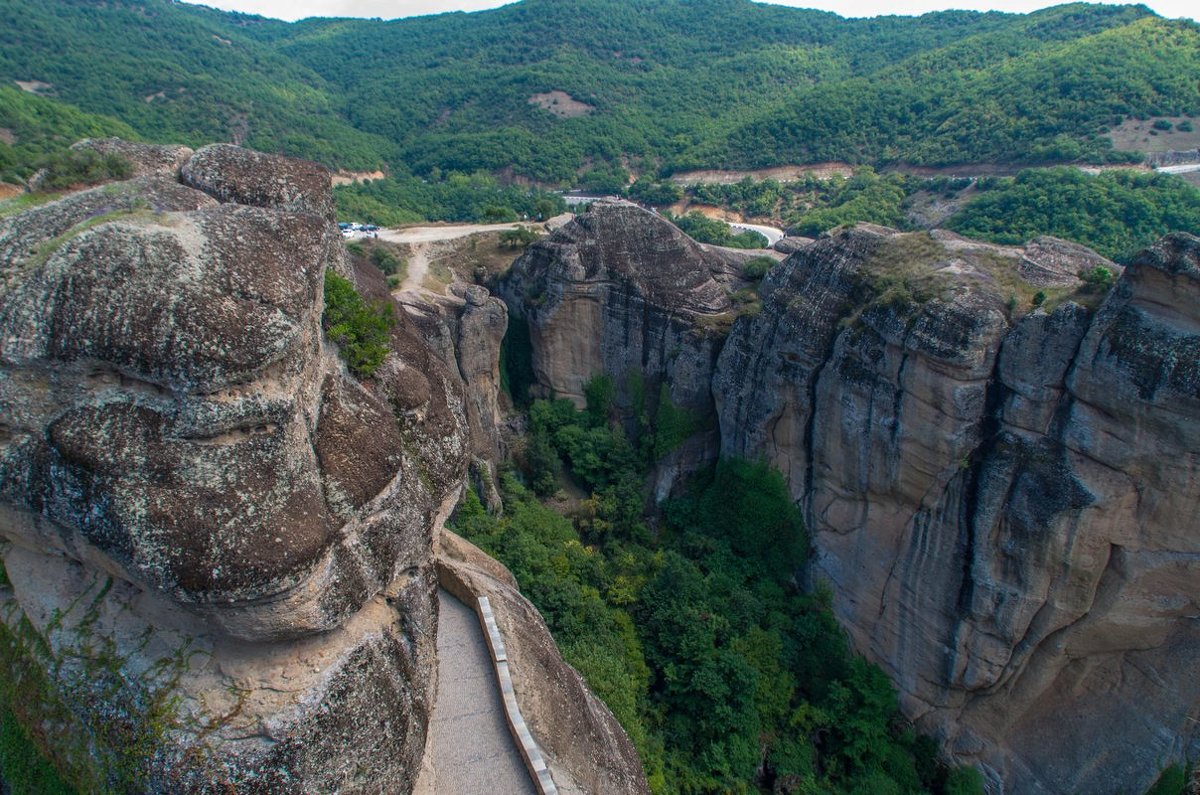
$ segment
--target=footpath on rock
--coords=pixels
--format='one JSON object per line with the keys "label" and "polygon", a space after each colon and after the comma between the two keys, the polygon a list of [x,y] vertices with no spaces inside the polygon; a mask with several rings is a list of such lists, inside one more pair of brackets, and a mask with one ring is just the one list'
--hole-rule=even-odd
{"label": "footpath on rock", "polygon": [[439,593],[438,666],[437,695],[430,721],[424,766],[415,791],[416,795],[469,795],[482,792],[535,793],[534,787],[506,723],[499,691],[482,630],[473,610],[442,589]]}

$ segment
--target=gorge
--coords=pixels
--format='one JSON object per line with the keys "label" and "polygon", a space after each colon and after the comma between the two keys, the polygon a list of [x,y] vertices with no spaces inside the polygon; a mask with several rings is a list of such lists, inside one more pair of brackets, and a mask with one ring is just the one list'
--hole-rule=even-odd
{"label": "gorge", "polygon": [[[1121,267],[1078,245],[1043,237],[1016,248],[861,224],[801,242],[758,281],[745,276],[751,254],[698,245],[658,215],[626,202],[601,202],[530,248],[488,288],[455,283],[442,299],[391,313],[387,355],[370,377],[354,378],[321,325],[326,272],[346,277],[369,303],[390,300],[383,274],[347,257],[334,223],[328,172],[315,165],[219,144],[198,150],[108,142],[136,165],[133,179],[84,190],[0,220],[0,552],[4,658],[18,689],[14,709],[76,781],[161,792],[411,791],[421,762],[434,685],[437,584],[493,600],[514,649],[514,686],[551,765],[585,792],[645,791],[645,773],[617,721],[562,660],[541,619],[500,564],[441,529],[469,479],[495,511],[494,478],[515,432],[507,426],[503,357],[526,356],[533,396],[566,396],[582,406],[592,378],[611,378],[616,409],[631,414],[636,391],[697,418],[689,433],[656,461],[646,495],[650,507],[681,491],[688,476],[722,458],[761,460],[778,469],[809,530],[812,559],[794,561],[802,590],[826,591],[855,649],[888,672],[906,715],[957,763],[979,766],[994,792],[1144,792],[1165,765],[1197,756],[1200,543],[1192,531],[1200,496],[1200,238],[1174,233]],[[500,349],[516,327],[528,333],[524,349]]]}
{"label": "gorge", "polygon": [[1043,237],[1021,248],[992,247],[942,232],[904,234],[863,224],[804,246],[768,272],[757,292],[762,305],[736,305],[728,296],[743,286],[728,253],[697,246],[652,214],[629,204],[598,206],[519,259],[501,288],[512,312],[529,324],[535,389],[580,400],[584,382],[597,372],[611,375],[628,405],[628,376],[664,384],[670,400],[717,421],[664,459],[656,474],[657,497],[665,496],[681,474],[721,455],[764,460],[781,470],[813,536],[809,584],[827,583],[837,615],[859,651],[885,668],[899,689],[903,711],[961,760],[980,764],[996,787],[1013,792],[1118,792],[1146,788],[1164,761],[1196,754],[1197,555],[1190,528],[1199,512],[1200,386],[1200,239],[1179,233],[1137,256],[1106,297],[1090,291],[1078,274],[1119,267],[1078,246]]}

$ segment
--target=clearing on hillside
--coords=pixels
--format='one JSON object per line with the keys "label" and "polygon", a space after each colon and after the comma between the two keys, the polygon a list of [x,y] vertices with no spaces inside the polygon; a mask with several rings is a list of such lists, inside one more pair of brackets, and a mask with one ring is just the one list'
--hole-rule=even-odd
{"label": "clearing on hillside", "polygon": [[[1112,129],[1108,136],[1112,142],[1114,149],[1122,151],[1158,152],[1188,150],[1200,147],[1200,119],[1181,116],[1154,118],[1145,120],[1128,119],[1120,125]],[[1179,129],[1180,122],[1184,124],[1185,129]],[[1167,129],[1160,129],[1167,124],[1171,126]]]}
{"label": "clearing on hillside", "polygon": [[577,100],[565,92],[557,90],[533,95],[529,97],[528,102],[550,112],[560,118],[574,118],[589,115],[596,109],[592,106]]}

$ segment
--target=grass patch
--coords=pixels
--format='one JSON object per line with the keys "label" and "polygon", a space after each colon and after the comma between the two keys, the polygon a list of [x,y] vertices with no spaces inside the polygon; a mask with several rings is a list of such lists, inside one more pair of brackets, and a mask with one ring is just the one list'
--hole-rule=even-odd
{"label": "grass patch", "polygon": [[442,293],[454,280],[454,274],[444,257],[430,260],[426,275],[421,287],[436,293]]}
{"label": "grass patch", "polygon": [[693,330],[700,338],[711,338],[724,337],[728,335],[734,322],[738,316],[735,312],[726,312],[718,314],[702,314],[694,316],[693,325]]}
{"label": "grass patch", "polygon": [[41,192],[37,193],[22,193],[12,198],[0,202],[0,218],[5,218],[48,203],[59,198],[64,194],[58,192]]}
{"label": "grass patch", "polygon": [[842,320],[843,325],[853,325],[867,309],[885,306],[907,314],[914,314],[927,303],[942,294],[952,284],[946,274],[938,272],[937,266],[946,259],[946,251],[942,244],[924,231],[893,236],[876,248],[864,263],[859,275],[860,283],[872,294],[853,315]]}

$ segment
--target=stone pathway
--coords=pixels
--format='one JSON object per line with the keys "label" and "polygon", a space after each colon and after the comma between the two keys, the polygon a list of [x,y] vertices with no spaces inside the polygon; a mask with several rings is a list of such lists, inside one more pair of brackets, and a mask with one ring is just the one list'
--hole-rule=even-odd
{"label": "stone pathway", "polygon": [[437,698],[431,720],[424,771],[416,789],[440,795],[534,795],[535,790],[505,721],[500,695],[478,618],[472,610],[442,589],[439,593],[438,670]]}

